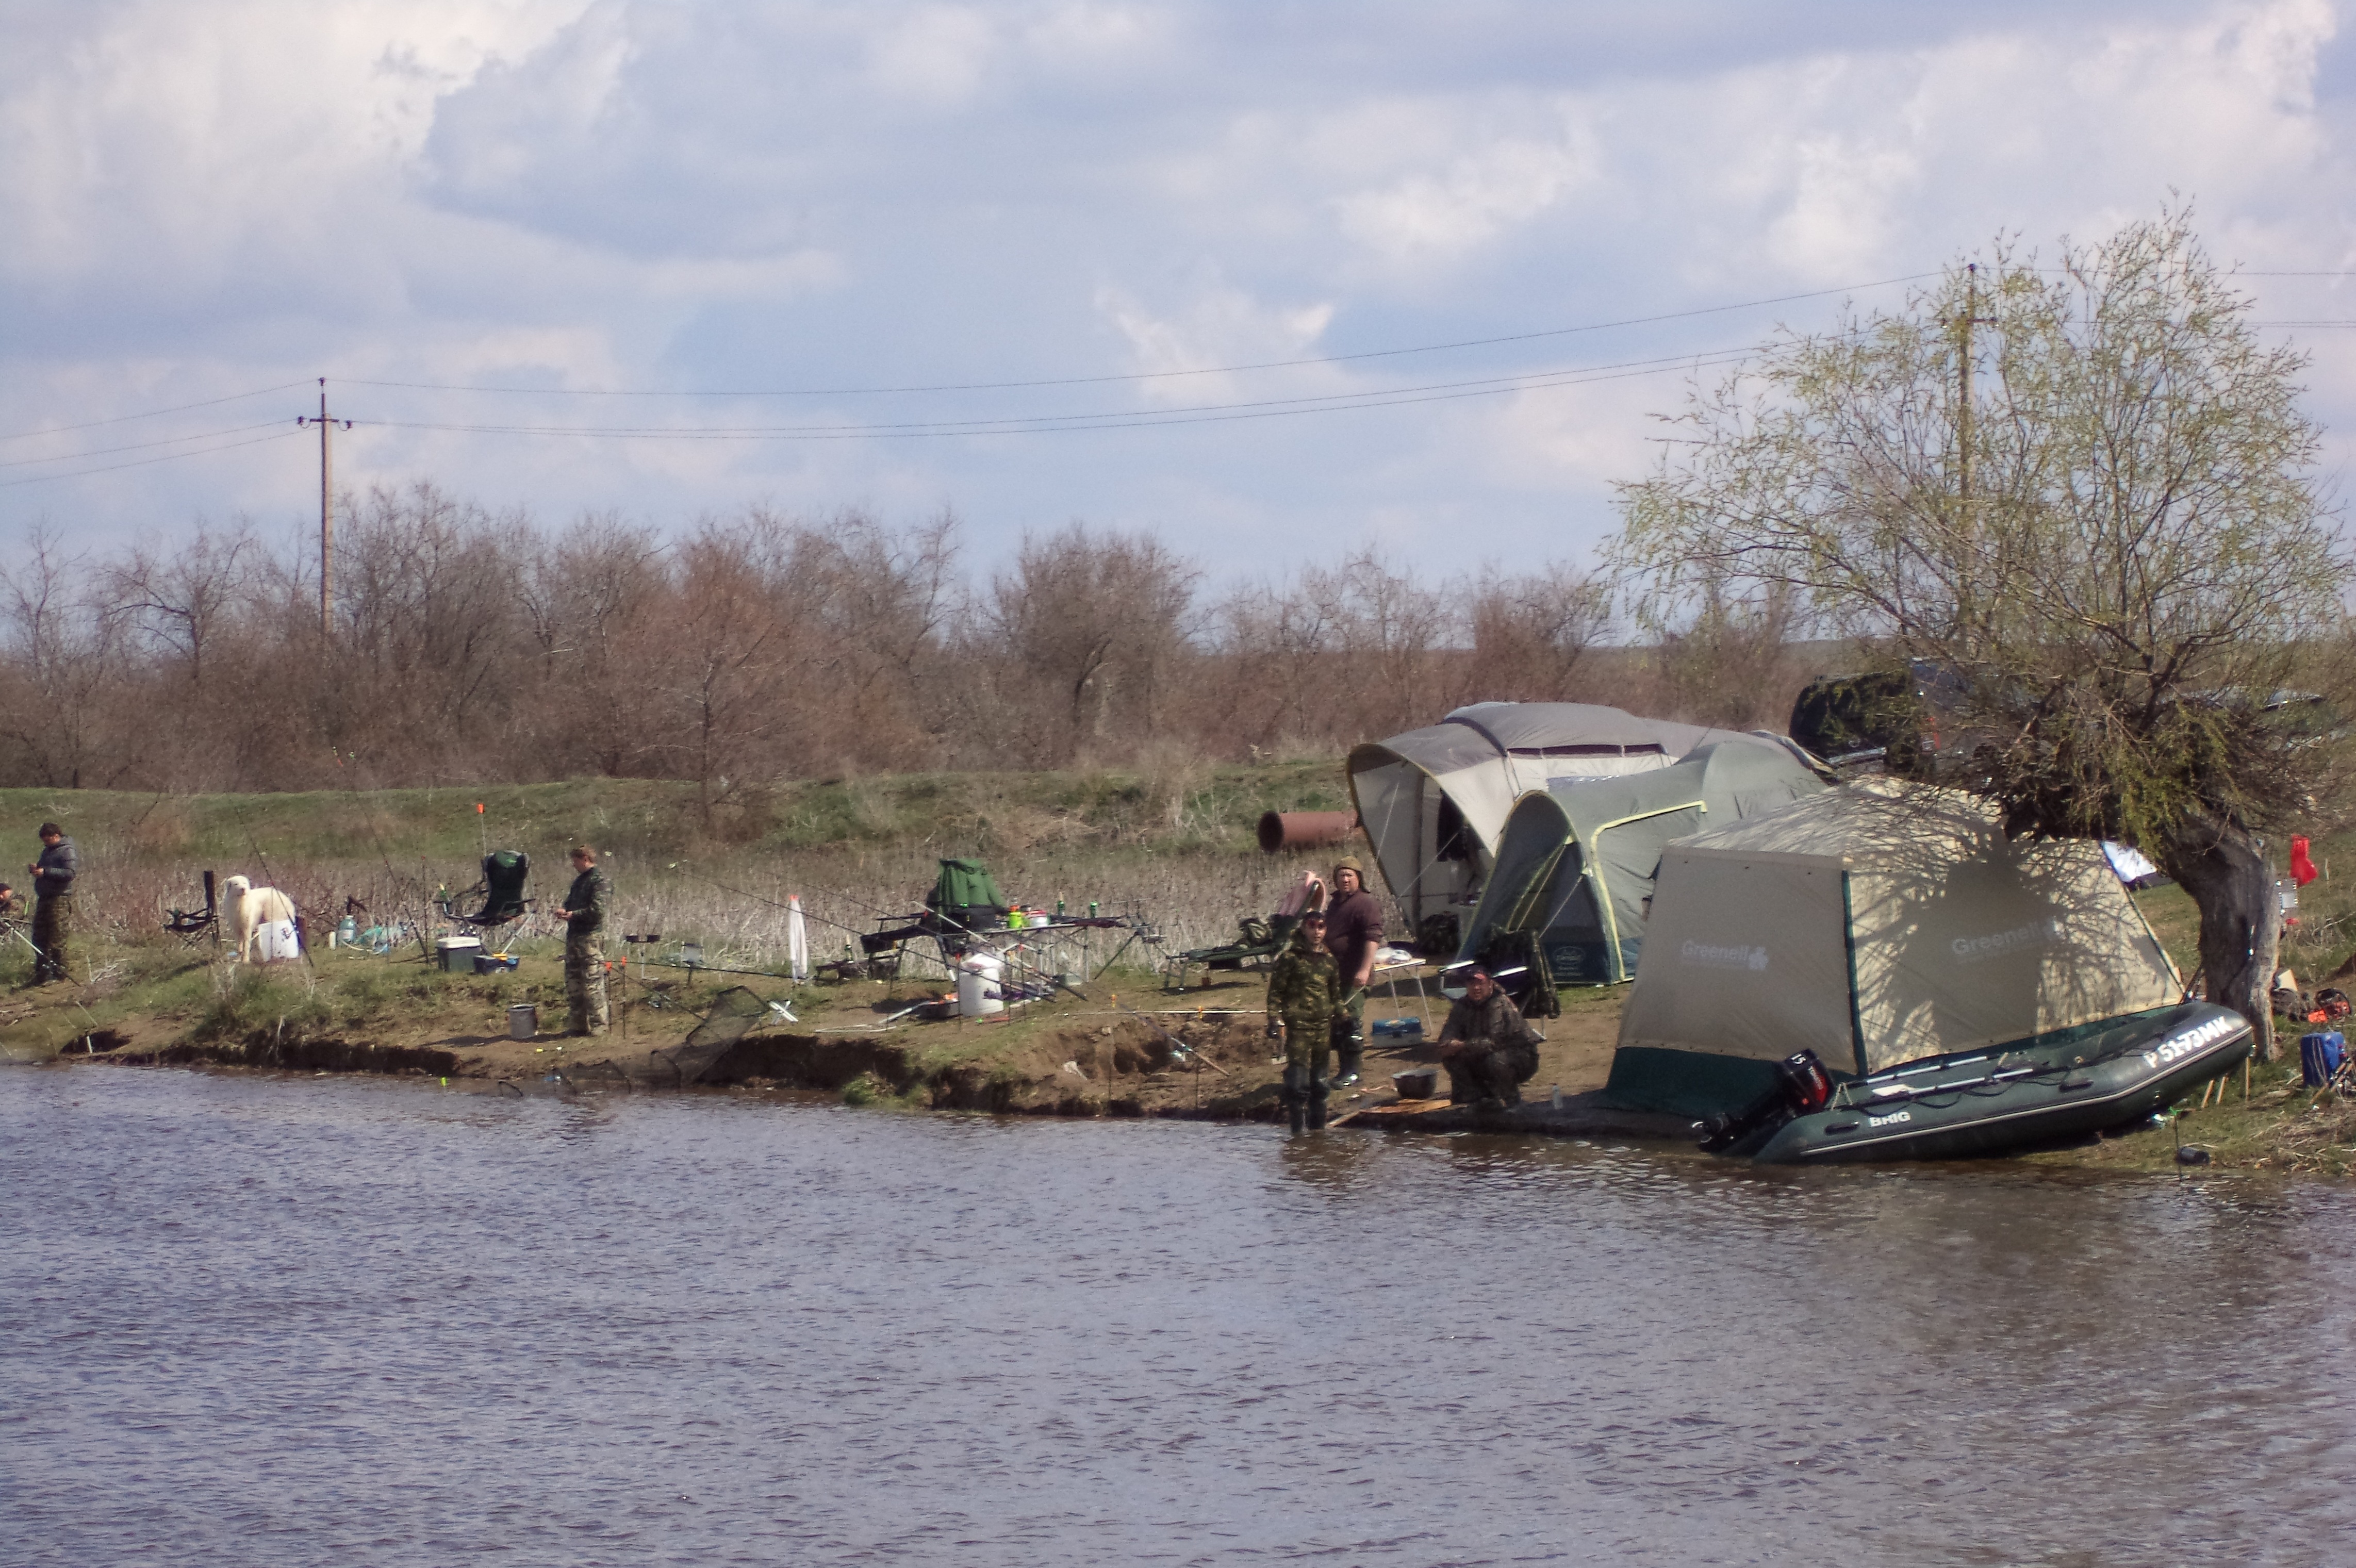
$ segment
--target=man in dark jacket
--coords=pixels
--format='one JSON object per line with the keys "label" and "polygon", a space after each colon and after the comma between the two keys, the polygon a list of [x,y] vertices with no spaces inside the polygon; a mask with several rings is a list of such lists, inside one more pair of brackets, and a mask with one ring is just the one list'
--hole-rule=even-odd
{"label": "man in dark jacket", "polygon": [[1520,1103],[1519,1085],[1537,1072],[1539,1038],[1484,969],[1475,967],[1467,978],[1465,996],[1454,1003],[1439,1039],[1439,1056],[1451,1073],[1451,1100],[1485,1110]]}
{"label": "man in dark jacket", "polygon": [[33,981],[37,986],[70,978],[69,948],[73,915],[72,889],[79,869],[75,846],[56,823],[43,823],[37,833],[43,847],[37,860],[28,864],[37,900],[32,938],[37,953]]}
{"label": "man in dark jacket", "polygon": [[1383,944],[1384,925],[1380,902],[1363,887],[1363,868],[1356,857],[1344,857],[1334,867],[1332,901],[1327,912],[1325,945],[1338,965],[1344,1002],[1336,1018],[1333,1042],[1338,1057],[1334,1083],[1344,1087],[1358,1082],[1364,1048],[1364,1009],[1376,955]]}
{"label": "man in dark jacket", "polygon": [[597,867],[594,848],[585,844],[573,849],[570,860],[576,873],[562,907],[554,912],[567,923],[564,965],[569,1035],[595,1037],[605,1033],[609,1020],[605,972],[600,934],[611,896],[610,881]]}
{"label": "man in dark jacket", "polygon": [[1314,911],[1304,915],[1287,947],[1270,968],[1266,1004],[1270,1033],[1281,1033],[1287,1052],[1280,1098],[1294,1133],[1326,1124],[1329,1085],[1325,1076],[1326,1056],[1342,997],[1338,967],[1324,945],[1324,915]]}

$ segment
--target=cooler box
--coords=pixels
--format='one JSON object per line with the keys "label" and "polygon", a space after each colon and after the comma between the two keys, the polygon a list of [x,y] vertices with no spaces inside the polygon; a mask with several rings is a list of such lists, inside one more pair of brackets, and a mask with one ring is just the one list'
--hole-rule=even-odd
{"label": "cooler box", "polygon": [[471,975],[476,972],[476,958],[482,949],[480,938],[471,935],[453,935],[437,938],[435,945],[437,958],[442,968],[448,972]]}

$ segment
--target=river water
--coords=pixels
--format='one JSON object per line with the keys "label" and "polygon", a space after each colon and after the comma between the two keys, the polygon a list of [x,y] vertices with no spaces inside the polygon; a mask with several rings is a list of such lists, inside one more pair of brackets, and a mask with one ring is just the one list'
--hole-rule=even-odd
{"label": "river water", "polygon": [[1194,1563],[2320,1563],[2351,1556],[2356,1216],[2341,1186],[2041,1174],[2006,1165],[1801,1172],[1752,1170],[1675,1152],[1500,1139],[1280,1135],[1265,1127],[942,1117],[733,1099],[503,1100],[377,1081],[273,1079],[88,1067],[0,1070],[0,1561],[10,1564]]}

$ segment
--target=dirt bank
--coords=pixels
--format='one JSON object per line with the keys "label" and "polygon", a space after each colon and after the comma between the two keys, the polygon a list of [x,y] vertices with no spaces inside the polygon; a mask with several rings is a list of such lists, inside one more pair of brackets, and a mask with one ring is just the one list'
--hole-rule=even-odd
{"label": "dirt bank", "polygon": [[[0,1003],[0,1050],[15,1060],[200,1065],[304,1072],[360,1072],[635,1093],[783,1089],[833,1093],[854,1104],[1019,1115],[1275,1119],[1280,1063],[1265,1031],[1257,976],[1170,994],[1144,976],[1116,976],[990,1021],[893,1021],[929,992],[926,986],[868,981],[797,987],[771,980],[670,972],[616,983],[616,1027],[599,1040],[561,1039],[562,977],[554,956],[526,956],[517,971],[493,976],[446,976],[417,961],[330,951],[305,965],[241,971],[189,950],[129,949],[90,987],[17,989]],[[1373,1018],[1416,1017],[1429,1025],[1425,1039],[1374,1038],[1363,1085],[1336,1094],[1333,1110],[1365,1126],[1424,1131],[1481,1129],[1683,1139],[1676,1122],[1610,1114],[1593,1096],[1607,1077],[1623,992],[1566,993],[1563,1016],[1549,1020],[1527,1107],[1503,1119],[1393,1104],[1390,1073],[1430,1061],[1442,1008],[1377,1003]],[[2257,1069],[2245,1101],[2238,1076],[2223,1096],[2183,1107],[2182,1119],[2023,1157],[2037,1163],[2153,1170],[2174,1168],[2179,1141],[2205,1151],[2212,1167],[2344,1174],[2356,1160],[2356,1108],[2299,1088],[2292,1063]],[[726,988],[742,982],[762,999],[787,999],[798,1021],[766,1013],[761,1026],[734,1042],[694,1043],[695,1026]],[[536,1004],[546,1029],[530,1040],[508,1037],[509,1009]]]}
{"label": "dirt bank", "polygon": [[[671,972],[617,979],[616,1027],[598,1040],[563,1039],[561,970],[553,955],[525,956],[516,971],[488,976],[446,976],[412,958],[330,951],[264,971],[225,965],[203,951],[140,948],[89,987],[18,989],[0,1010],[0,1044],[12,1057],[533,1082],[642,1091],[775,1087],[835,1093],[856,1104],[1075,1116],[1273,1117],[1281,1061],[1266,1034],[1258,976],[1229,976],[1175,994],[1146,976],[1116,976],[987,1021],[894,1019],[932,993],[925,984],[863,981],[799,987],[766,979]],[[1561,1019],[1548,1020],[1533,1099],[1558,1086],[1571,1095],[1601,1085],[1616,1031],[1616,997],[1576,999]],[[1430,1060],[1445,1004],[1419,1007],[1412,996],[1375,1005],[1372,1019],[1412,1018],[1427,1027],[1423,1039],[1373,1040],[1363,1085],[1337,1095],[1337,1112],[1393,1098],[1388,1074]],[[739,1041],[696,1044],[695,1025],[726,988],[739,985],[790,1006],[797,1021],[771,1013]],[[542,1029],[530,1040],[509,1038],[509,1010],[520,1003],[538,1007]]]}

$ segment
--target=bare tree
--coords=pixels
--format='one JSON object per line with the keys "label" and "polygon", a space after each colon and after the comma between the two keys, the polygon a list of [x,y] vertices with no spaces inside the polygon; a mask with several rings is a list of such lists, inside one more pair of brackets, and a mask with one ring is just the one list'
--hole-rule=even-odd
{"label": "bare tree", "polygon": [[2242,296],[2202,252],[2185,213],[2170,212],[2038,268],[1999,242],[1991,266],[1956,267],[1900,315],[1857,318],[1834,334],[1787,337],[1747,377],[1696,397],[1681,421],[1687,437],[1653,476],[1622,490],[1626,522],[1614,559],[1649,585],[1655,624],[1702,582],[1719,580],[1791,592],[1825,626],[1950,673],[1976,753],[1951,777],[1994,798],[2014,833],[2117,837],[2140,844],[2200,904],[2200,955],[2211,997],[2244,1013],[2271,1054],[2270,986],[2279,927],[2272,879],[2255,835],[2313,810],[2334,751],[2284,730],[2266,713],[2266,698],[2327,645],[2355,571],[2317,485],[2319,430],[2299,406],[2302,356],[2261,342]]}
{"label": "bare tree", "polygon": [[1472,693],[1483,699],[1535,701],[1592,700],[1581,679],[1590,649],[1608,634],[1612,620],[1610,583],[1600,574],[1555,561],[1526,573],[1509,574],[1486,567],[1470,591],[1469,616],[1472,656],[1466,683]]}
{"label": "bare tree", "polygon": [[18,568],[0,571],[0,635],[5,637],[8,678],[0,695],[0,728],[18,755],[17,769],[31,782],[53,787],[103,787],[115,782],[134,765],[123,735],[108,736],[105,720],[121,710],[107,699],[119,662],[118,620],[91,597],[82,577],[80,558],[64,556],[47,528],[35,529]]}
{"label": "bare tree", "polygon": [[1172,668],[1191,634],[1197,571],[1149,535],[1097,534],[1076,523],[1051,537],[1026,537],[1011,571],[994,575],[974,653],[996,665],[1005,681],[1035,696],[1031,749],[1037,761],[1061,766],[1087,748],[1151,732]]}

